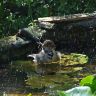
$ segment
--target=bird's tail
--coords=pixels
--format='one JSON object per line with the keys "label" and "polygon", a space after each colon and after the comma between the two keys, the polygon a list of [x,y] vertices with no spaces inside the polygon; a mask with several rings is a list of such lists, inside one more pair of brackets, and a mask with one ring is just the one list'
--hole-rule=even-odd
{"label": "bird's tail", "polygon": [[37,63],[36,56],[36,54],[31,54],[26,57],[28,58],[34,62],[35,63]]}

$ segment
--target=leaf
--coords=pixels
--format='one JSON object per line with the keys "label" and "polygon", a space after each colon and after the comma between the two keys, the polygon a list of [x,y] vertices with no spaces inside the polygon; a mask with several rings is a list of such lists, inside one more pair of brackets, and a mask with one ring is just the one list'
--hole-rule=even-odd
{"label": "leaf", "polygon": [[65,92],[66,91],[57,91],[58,95],[61,96],[67,96]]}
{"label": "leaf", "polygon": [[32,96],[32,94],[30,93],[26,96]]}
{"label": "leaf", "polygon": [[84,78],[80,81],[80,85],[83,86],[88,84],[92,84],[92,82],[94,78],[94,76],[92,75],[90,75]]}
{"label": "leaf", "polygon": [[96,79],[95,75],[90,75],[86,77],[81,80],[80,83],[81,86],[89,86],[94,94],[95,90],[96,92]]}

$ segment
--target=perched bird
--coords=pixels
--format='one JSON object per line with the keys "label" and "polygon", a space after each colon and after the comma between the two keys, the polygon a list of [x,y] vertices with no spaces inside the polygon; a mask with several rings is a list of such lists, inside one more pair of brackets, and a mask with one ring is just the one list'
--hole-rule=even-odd
{"label": "perched bird", "polygon": [[45,40],[42,44],[42,50],[37,54],[32,54],[28,55],[29,58],[33,58],[32,59],[35,64],[46,64],[54,62],[60,61],[61,56],[60,52],[56,51],[55,50],[55,45],[53,41],[49,40]]}

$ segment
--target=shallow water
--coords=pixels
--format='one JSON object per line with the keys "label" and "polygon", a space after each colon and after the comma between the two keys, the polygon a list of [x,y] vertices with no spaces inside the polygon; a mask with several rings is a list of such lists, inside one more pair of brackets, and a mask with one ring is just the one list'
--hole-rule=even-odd
{"label": "shallow water", "polygon": [[[48,96],[48,94],[55,94],[53,93],[57,90],[67,90],[71,88],[79,85],[80,80],[84,77],[88,75],[93,74],[96,72],[95,69],[96,69],[95,64],[88,64],[82,63],[85,62],[86,58],[85,57],[87,56],[83,55],[85,56],[82,60],[76,55],[68,56],[67,54],[67,58],[65,55],[62,57],[64,61],[62,62],[61,60],[61,64],[56,63],[52,64],[45,65],[47,66],[42,66],[42,65],[37,67],[37,66],[32,65],[32,62],[30,61],[13,61],[10,63],[10,67],[6,69],[1,69],[0,72],[0,90],[1,94],[0,96]],[[35,72],[36,68],[38,69],[43,68],[41,69],[46,70],[45,74],[38,74]],[[81,56],[80,53],[79,55]],[[74,60],[73,58],[74,56]]]}

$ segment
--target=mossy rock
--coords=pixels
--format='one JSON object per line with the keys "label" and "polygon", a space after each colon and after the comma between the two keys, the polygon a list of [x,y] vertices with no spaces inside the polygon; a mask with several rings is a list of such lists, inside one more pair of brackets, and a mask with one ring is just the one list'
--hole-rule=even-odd
{"label": "mossy rock", "polygon": [[66,66],[74,65],[81,64],[86,64],[88,61],[88,56],[83,54],[72,53],[67,55],[63,54],[62,53],[62,57],[60,61],[60,64]]}
{"label": "mossy rock", "polygon": [[37,46],[36,44],[32,43],[31,42],[26,40],[26,41],[21,38],[16,36],[15,34],[14,36],[10,36],[0,39],[0,62],[4,62],[3,61],[8,63],[10,61],[18,59],[16,60],[20,59],[18,60],[22,59],[26,59],[24,58],[27,57],[27,55],[35,50],[36,50]]}

